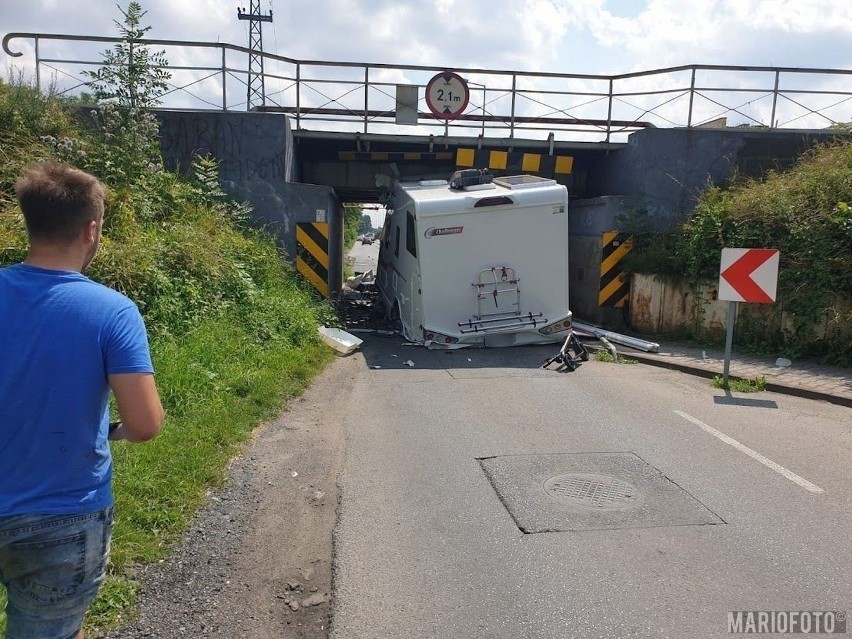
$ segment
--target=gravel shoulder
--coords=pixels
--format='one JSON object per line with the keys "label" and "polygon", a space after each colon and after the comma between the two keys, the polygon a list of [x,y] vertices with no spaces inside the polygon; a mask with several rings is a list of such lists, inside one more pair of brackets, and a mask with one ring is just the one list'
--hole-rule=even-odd
{"label": "gravel shoulder", "polygon": [[332,594],[332,536],[338,501],[337,477],[342,468],[345,448],[344,425],[354,383],[363,367],[363,358],[359,354],[336,359],[280,417],[258,429],[242,455],[231,462],[225,487],[210,494],[207,504],[193,519],[182,542],[167,559],[141,570],[142,589],[139,597],[138,620],[105,636],[111,639],[211,637],[320,639],[328,636]]}

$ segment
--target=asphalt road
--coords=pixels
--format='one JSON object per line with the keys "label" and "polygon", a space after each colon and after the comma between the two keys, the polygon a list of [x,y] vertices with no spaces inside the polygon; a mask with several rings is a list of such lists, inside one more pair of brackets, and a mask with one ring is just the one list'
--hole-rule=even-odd
{"label": "asphalt road", "polygon": [[347,449],[335,536],[334,598],[331,636],[335,639],[501,638],[510,639],[625,637],[681,638],[728,637],[728,611],[852,611],[852,552],[849,545],[852,499],[852,413],[848,408],[772,393],[727,397],[702,379],[650,366],[588,362],[572,374],[536,368],[556,347],[542,347],[436,352],[401,344],[400,338],[367,337],[358,358],[362,360],[346,416]]}
{"label": "asphalt road", "polygon": [[363,273],[372,270],[375,275],[378,261],[379,245],[377,240],[371,244],[363,246],[359,240],[354,245],[349,251],[349,255],[353,262],[352,268],[355,273]]}

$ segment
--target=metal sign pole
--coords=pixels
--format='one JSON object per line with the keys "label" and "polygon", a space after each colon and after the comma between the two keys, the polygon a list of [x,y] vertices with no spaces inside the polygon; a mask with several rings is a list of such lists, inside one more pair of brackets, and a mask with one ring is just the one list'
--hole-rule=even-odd
{"label": "metal sign pole", "polygon": [[724,359],[723,382],[724,387],[728,387],[728,380],[729,374],[731,353],[737,302],[733,301],[729,301],[727,311],[727,324],[726,339]]}

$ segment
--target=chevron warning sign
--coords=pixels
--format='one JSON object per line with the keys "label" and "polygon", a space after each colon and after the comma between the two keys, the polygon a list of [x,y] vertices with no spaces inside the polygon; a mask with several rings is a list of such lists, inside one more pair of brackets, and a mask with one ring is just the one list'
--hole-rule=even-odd
{"label": "chevron warning sign", "polygon": [[325,298],[329,297],[328,275],[329,267],[329,224],[325,222],[296,223],[296,267],[298,272],[309,281],[318,292]]}
{"label": "chevron warning sign", "polygon": [[599,306],[616,307],[622,307],[626,305],[629,297],[629,275],[619,264],[632,248],[633,242],[632,236],[618,231],[603,232],[600,275]]}
{"label": "chevron warning sign", "polygon": [[776,298],[780,252],[776,249],[754,248],[747,249],[739,248],[722,248],[718,300],[758,303],[772,303]]}

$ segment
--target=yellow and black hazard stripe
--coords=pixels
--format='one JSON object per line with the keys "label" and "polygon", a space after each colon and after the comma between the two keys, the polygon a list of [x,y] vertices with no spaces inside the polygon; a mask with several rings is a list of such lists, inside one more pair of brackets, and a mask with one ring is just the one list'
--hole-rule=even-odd
{"label": "yellow and black hazard stripe", "polygon": [[311,222],[311,223],[296,223],[296,267],[298,272],[309,281],[324,298],[329,298],[328,274],[329,270],[329,223]]}
{"label": "yellow and black hazard stripe", "polygon": [[628,274],[621,265],[623,258],[629,253],[633,246],[633,239],[630,235],[616,231],[603,232],[600,275],[599,306],[614,307],[623,307],[628,303],[630,282]]}
{"label": "yellow and black hazard stripe", "polygon": [[442,161],[449,162],[453,160],[453,152],[372,152],[338,151],[338,160],[343,161],[365,161],[388,162],[399,162],[412,161],[429,162]]}
{"label": "yellow and black hazard stripe", "polygon": [[572,173],[574,158],[570,156],[558,156],[529,153],[524,153],[495,150],[484,150],[461,148],[456,151],[456,168],[488,168],[494,171],[509,174],[532,174],[545,177],[559,175],[567,175]]}

